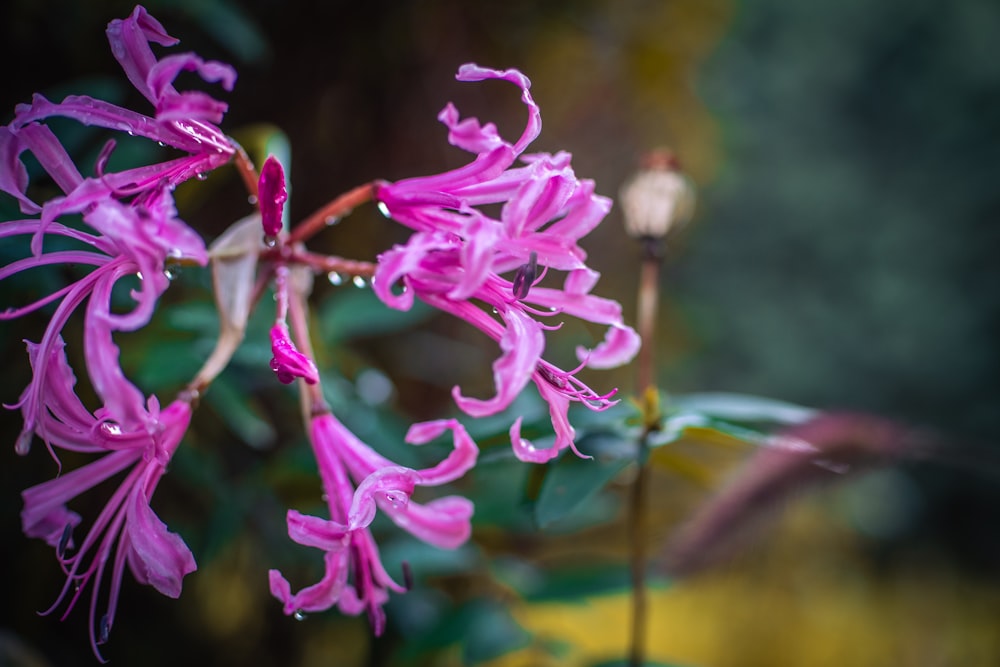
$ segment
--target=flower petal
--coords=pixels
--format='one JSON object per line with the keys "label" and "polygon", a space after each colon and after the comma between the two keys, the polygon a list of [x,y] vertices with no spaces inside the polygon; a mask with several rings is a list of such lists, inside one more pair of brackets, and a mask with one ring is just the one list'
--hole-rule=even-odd
{"label": "flower petal", "polygon": [[194,557],[180,536],[168,531],[167,527],[152,510],[141,485],[131,494],[126,531],[129,547],[128,558],[129,566],[138,582],[152,586],[161,593],[173,598],[179,597],[184,576],[197,569]]}

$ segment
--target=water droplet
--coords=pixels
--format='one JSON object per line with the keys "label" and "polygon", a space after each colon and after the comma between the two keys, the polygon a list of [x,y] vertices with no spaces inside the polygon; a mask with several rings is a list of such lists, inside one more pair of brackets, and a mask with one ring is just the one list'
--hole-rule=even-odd
{"label": "water droplet", "polygon": [[255,205],[258,203],[258,199],[256,195],[250,194],[252,195],[248,195],[247,200],[250,205]]}
{"label": "water droplet", "polygon": [[353,285],[358,288],[364,288],[366,285],[366,279],[362,276],[353,276],[352,281]]}
{"label": "water droplet", "polygon": [[337,216],[330,216],[325,219],[325,224],[328,226],[332,226],[337,224],[341,219]]}
{"label": "water droplet", "polygon": [[166,265],[163,272],[168,281],[174,281],[181,273],[181,267],[175,264],[173,265]]}
{"label": "water droplet", "polygon": [[497,308],[495,307],[492,308],[492,313],[494,314],[498,314],[499,312]]}
{"label": "water droplet", "polygon": [[298,621],[302,621],[306,619],[307,615],[303,612],[300,610],[296,610],[293,614],[293,618]]}
{"label": "water droplet", "polygon": [[335,271],[330,271],[327,275],[328,280],[332,285],[337,286],[341,285],[343,282],[343,277],[339,273]]}
{"label": "water droplet", "polygon": [[130,136],[135,136],[133,131],[130,129],[129,129],[125,132]]}
{"label": "water droplet", "polygon": [[389,210],[386,204],[380,201],[377,205],[378,210],[381,212],[384,217],[389,218],[391,217]]}
{"label": "water droplet", "polygon": [[202,172],[198,172],[195,176],[197,180],[202,181],[206,180],[208,175]]}
{"label": "water droplet", "polygon": [[274,248],[277,244],[277,238],[273,236],[264,236],[264,245],[269,248]]}
{"label": "water droplet", "polygon": [[136,272],[136,277],[141,281],[143,280],[143,276],[141,272]]}
{"label": "water droplet", "polygon": [[122,434],[122,428],[117,424],[109,422],[104,422],[101,426],[102,430],[108,435],[117,436]]}
{"label": "water droplet", "polygon": [[165,145],[165,143],[161,141],[157,141],[157,145],[160,147],[164,147]]}

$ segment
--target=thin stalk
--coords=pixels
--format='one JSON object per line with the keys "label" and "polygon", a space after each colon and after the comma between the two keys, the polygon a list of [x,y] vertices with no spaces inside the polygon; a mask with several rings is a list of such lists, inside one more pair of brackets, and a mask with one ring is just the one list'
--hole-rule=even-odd
{"label": "thin stalk", "polygon": [[372,200],[375,192],[375,183],[373,182],[358,186],[336,198],[319,209],[291,230],[287,243],[291,245],[307,240],[324,228],[328,226],[328,220],[343,217],[359,205]]}
{"label": "thin stalk", "polygon": [[646,497],[649,473],[647,462],[649,453],[648,435],[658,427],[658,413],[656,395],[654,353],[655,345],[655,327],[659,297],[659,275],[662,256],[659,251],[659,239],[646,237],[641,240],[643,249],[638,300],[637,327],[642,343],[639,351],[636,388],[643,412],[643,431],[637,444],[637,472],[629,492],[627,528],[630,547],[630,574],[632,589],[632,606],[628,666],[641,667],[645,664],[645,656],[648,619],[646,581]]}

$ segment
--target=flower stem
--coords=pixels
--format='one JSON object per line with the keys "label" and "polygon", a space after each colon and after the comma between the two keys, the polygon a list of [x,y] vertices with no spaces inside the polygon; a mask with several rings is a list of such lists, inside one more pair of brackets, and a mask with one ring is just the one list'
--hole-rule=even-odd
{"label": "flower stem", "polygon": [[289,245],[307,240],[329,224],[327,220],[343,217],[356,207],[373,199],[375,191],[375,183],[371,182],[356,187],[349,191],[339,196],[316,211],[293,229],[288,240]]}
{"label": "flower stem", "polygon": [[230,141],[236,150],[234,158],[234,163],[248,193],[251,196],[256,200],[258,193],[258,176],[254,164],[245,150],[240,144],[230,138]]}
{"label": "flower stem", "polygon": [[645,664],[647,617],[645,530],[646,516],[646,490],[648,483],[648,436],[659,427],[660,414],[655,379],[654,351],[655,347],[655,326],[659,296],[659,275],[662,256],[659,238],[642,237],[642,262],[639,289],[637,327],[641,340],[637,372],[637,394],[642,406],[643,430],[637,444],[637,472],[629,493],[627,526],[631,560],[632,608],[628,665],[632,667],[640,667]]}

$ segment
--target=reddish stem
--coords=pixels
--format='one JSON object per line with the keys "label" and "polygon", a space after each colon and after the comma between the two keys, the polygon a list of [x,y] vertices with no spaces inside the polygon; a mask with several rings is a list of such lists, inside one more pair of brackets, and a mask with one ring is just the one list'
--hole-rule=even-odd
{"label": "reddish stem", "polygon": [[242,146],[233,141],[232,144],[236,149],[234,161],[235,166],[240,176],[249,195],[256,199],[258,195],[258,185],[259,177],[252,161]]}
{"label": "reddish stem", "polygon": [[327,226],[329,219],[343,217],[356,207],[373,199],[375,191],[375,183],[371,182],[359,186],[339,196],[319,209],[299,224],[292,230],[287,242],[293,244],[305,241]]}

